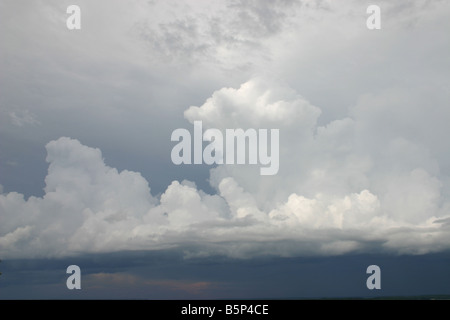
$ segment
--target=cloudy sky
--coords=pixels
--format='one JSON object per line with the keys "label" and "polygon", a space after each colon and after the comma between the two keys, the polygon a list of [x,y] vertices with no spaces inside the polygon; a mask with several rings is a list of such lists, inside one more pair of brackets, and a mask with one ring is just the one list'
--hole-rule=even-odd
{"label": "cloudy sky", "polygon": [[[383,1],[305,1],[185,1],[86,1],[25,1],[1,0],[0,5],[0,249],[0,298],[270,298],[429,294],[450,294],[450,150],[446,139],[450,134],[450,55],[450,2],[441,0]],[[202,121],[204,129],[279,129],[279,172],[272,176],[260,176],[259,165],[173,165],[171,133],[179,127],[193,131],[194,121]],[[375,292],[366,289],[366,267],[372,264],[381,266],[383,289]],[[83,290],[73,292],[65,287],[67,265],[80,265]],[[372,3],[381,7],[381,30],[368,30],[366,8]],[[81,7],[81,30],[68,30],[66,8],[73,3]]]}

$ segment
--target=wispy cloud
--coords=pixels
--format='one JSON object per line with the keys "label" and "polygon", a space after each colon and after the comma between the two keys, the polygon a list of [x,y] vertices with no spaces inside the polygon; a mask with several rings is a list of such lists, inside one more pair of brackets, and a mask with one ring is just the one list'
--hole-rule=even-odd
{"label": "wispy cloud", "polygon": [[136,290],[136,288],[144,289],[149,292],[156,291],[172,291],[181,294],[187,294],[191,296],[199,295],[218,286],[218,284],[210,282],[204,281],[174,280],[176,279],[149,279],[145,277],[135,275],[126,273],[92,273],[83,278],[83,285],[86,290],[105,289],[112,286],[116,291],[119,287],[122,290],[131,289]]}
{"label": "wispy cloud", "polygon": [[40,124],[40,122],[35,118],[37,117],[30,112],[31,111],[26,110],[21,112],[10,111],[9,115],[13,124],[17,126],[21,127],[28,124]]}

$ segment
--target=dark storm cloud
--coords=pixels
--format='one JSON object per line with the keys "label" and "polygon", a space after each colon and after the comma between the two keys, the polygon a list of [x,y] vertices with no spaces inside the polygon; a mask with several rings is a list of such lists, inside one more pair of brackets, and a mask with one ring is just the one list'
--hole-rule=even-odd
{"label": "dark storm cloud", "polygon": [[[136,252],[90,255],[54,260],[8,260],[1,262],[3,274],[0,279],[0,299],[7,299],[193,299],[286,299],[295,298],[403,296],[448,294],[449,279],[446,275],[450,264],[449,252],[421,256],[351,255],[330,257],[274,258],[267,257],[250,260],[226,259],[220,256],[184,260],[180,252],[175,251],[157,252]],[[366,268],[376,263],[381,269],[382,290],[377,291],[368,290],[366,286],[367,275]],[[81,290],[68,290],[66,286],[66,268],[73,263],[81,267]]]}

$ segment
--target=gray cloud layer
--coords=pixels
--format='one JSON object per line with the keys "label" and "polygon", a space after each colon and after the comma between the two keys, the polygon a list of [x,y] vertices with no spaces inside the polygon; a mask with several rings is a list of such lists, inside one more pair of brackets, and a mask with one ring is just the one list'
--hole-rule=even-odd
{"label": "gray cloud layer", "polygon": [[[46,146],[48,167],[43,196],[25,198],[2,181],[8,191],[0,194],[0,254],[4,257],[59,256],[87,252],[102,252],[133,249],[158,249],[190,244],[187,257],[217,253],[238,257],[268,254],[286,256],[306,254],[337,254],[356,251],[389,251],[407,253],[423,253],[449,249],[450,153],[446,147],[450,101],[448,19],[450,7],[446,1],[414,1],[403,5],[382,1],[382,30],[373,32],[365,29],[365,3],[357,0],[339,4],[335,1],[224,2],[210,4],[175,1],[169,3],[109,2],[95,4],[81,1],[83,16],[81,32],[65,31],[65,4],[51,1],[27,6],[9,0],[1,4],[0,22],[6,34],[1,49],[0,128],[3,152],[0,158],[2,171],[15,172],[14,179],[20,178],[25,159],[40,161],[37,154],[20,145]],[[171,129],[190,126],[196,120],[202,120],[205,128],[280,128],[280,172],[274,177],[260,177],[259,166],[220,166],[211,170],[209,181],[216,194],[207,194],[193,183],[172,174],[196,169],[170,165]],[[149,185],[164,185],[159,195],[151,194]],[[89,146],[99,146],[110,155],[105,162],[100,150]],[[24,18],[20,25],[15,19]]]}

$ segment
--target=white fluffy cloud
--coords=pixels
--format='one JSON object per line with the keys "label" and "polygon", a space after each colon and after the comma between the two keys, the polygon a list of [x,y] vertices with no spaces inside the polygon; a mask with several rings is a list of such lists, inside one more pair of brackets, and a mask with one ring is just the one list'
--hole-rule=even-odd
{"label": "white fluffy cloud", "polygon": [[[322,110],[286,86],[253,78],[238,88],[224,88],[215,92],[202,106],[188,108],[184,114],[189,121],[202,120],[205,128],[280,128],[280,172],[275,176],[262,176],[250,165],[222,165],[211,169],[211,183],[218,193],[214,195],[206,194],[189,181],[173,181],[160,197],[152,196],[148,182],[139,173],[125,170],[121,172],[106,165],[100,150],[83,145],[77,140],[63,137],[48,143],[46,147],[49,165],[44,196],[25,199],[21,194],[14,192],[0,195],[0,253],[2,257],[60,256],[81,253],[141,249],[183,248],[188,256],[218,254],[242,257],[264,254],[287,256],[301,254],[338,254],[360,250],[366,250],[420,253],[450,248],[450,239],[447,221],[449,202],[445,191],[449,181],[439,176],[441,160],[422,144],[400,136],[398,131],[384,132],[385,149],[381,156],[378,143],[367,144],[378,130],[372,121],[369,126],[358,114],[334,121],[322,127],[316,124]],[[393,166],[385,166],[386,160]]]}

